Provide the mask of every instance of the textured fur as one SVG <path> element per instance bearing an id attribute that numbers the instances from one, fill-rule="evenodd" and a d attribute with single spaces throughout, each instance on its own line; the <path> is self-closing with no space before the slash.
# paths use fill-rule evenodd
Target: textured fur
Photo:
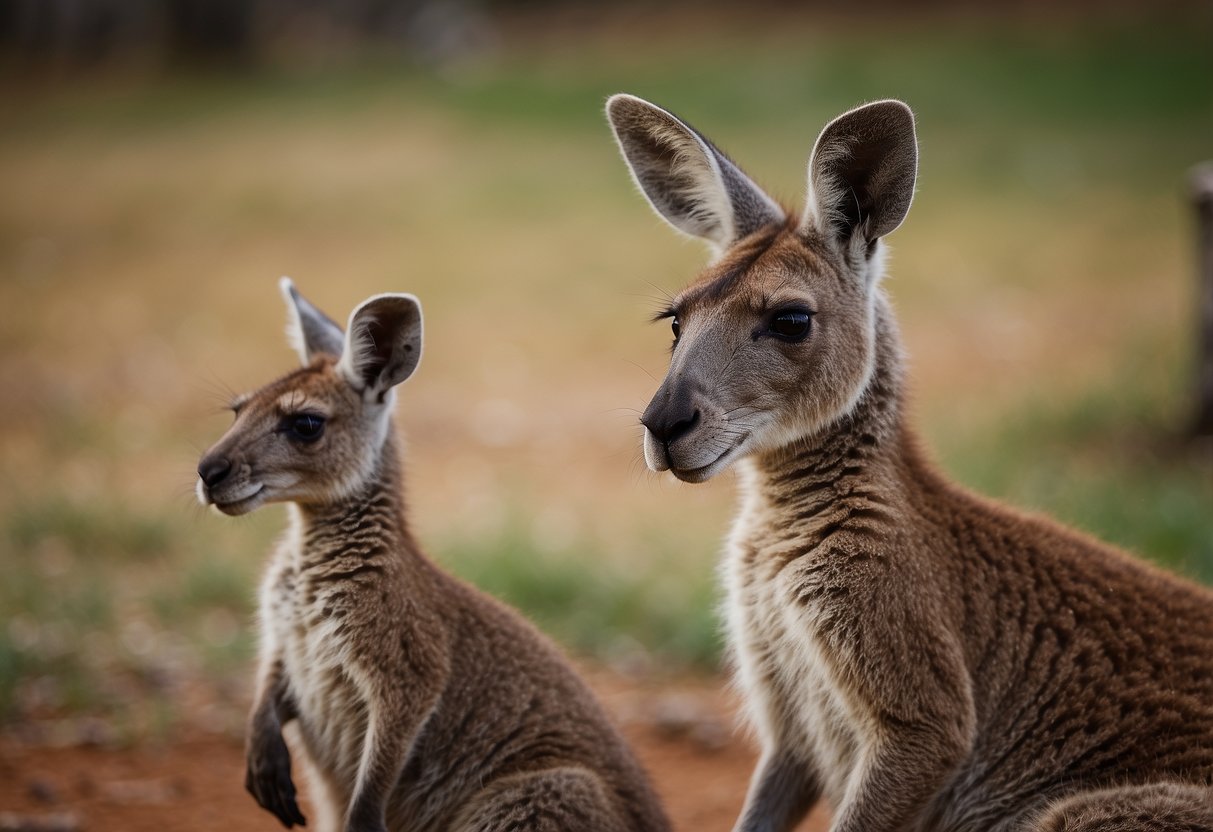
<path id="1" fill-rule="evenodd" d="M 632 96 L 620 94 L 610 98 L 607 107 L 616 138 L 637 183 L 655 210 L 680 232 L 708 240 L 718 253 L 734 241 L 768 224 L 780 222 L 785 218 L 782 209 L 747 177 L 738 167 L 705 138 L 672 114 Z"/>
<path id="2" fill-rule="evenodd" d="M 927 462 L 903 413 L 902 355 L 894 317 L 880 286 L 881 237 L 901 224 L 912 198 L 916 160 L 913 118 L 900 102 L 879 102 L 843 115 L 824 130 L 810 162 L 809 203 L 801 218 L 772 223 L 740 239 L 670 305 L 680 330 L 667 376 L 645 414 L 646 456 L 654 468 L 696 483 L 738 461 L 743 499 L 722 566 L 735 674 L 763 750 L 737 830 L 789 831 L 821 797 L 833 806 L 835 832 L 1103 830 L 1213 830 L 1213 594 L 1081 534 L 973 495 L 947 481 Z M 772 316 L 787 308 L 812 309 L 812 329 L 802 342 L 772 337 Z M 635 118 L 615 130 L 645 129 Z"/>
<path id="3" fill-rule="evenodd" d="M 554 646 L 513 611 L 440 571 L 419 549 L 405 522 L 397 444 L 390 425 L 391 387 L 413 371 L 421 348 L 421 309 L 410 295 L 376 296 L 355 310 L 343 356 L 331 352 L 336 325 L 308 304 L 284 283 L 305 366 L 238 401 L 236 422 L 200 464 L 200 496 L 226 513 L 243 514 L 270 500 L 291 502 L 291 528 L 273 553 L 261 595 L 262 639 L 258 691 L 249 722 L 247 787 L 261 804 L 288 827 L 305 822 L 297 806 L 283 726 L 293 724 L 308 768 L 320 830 L 355 832 L 488 832 L 495 830 L 662 832 L 670 828 L 643 772 L 593 695 Z M 325 418 L 322 438 L 308 443 L 290 436 L 291 419 L 303 412 Z"/>

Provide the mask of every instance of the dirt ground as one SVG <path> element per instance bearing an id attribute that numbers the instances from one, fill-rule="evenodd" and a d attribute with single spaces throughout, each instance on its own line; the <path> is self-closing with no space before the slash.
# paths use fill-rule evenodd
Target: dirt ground
<path id="1" fill-rule="evenodd" d="M 231 731 L 208 731 L 195 726 L 183 728 L 177 740 L 122 748 L 104 741 L 89 741 L 87 731 L 71 742 L 23 739 L 9 735 L 0 740 L 0 832 L 91 832 L 98 830 L 200 832 L 247 832 L 280 828 L 275 818 L 259 810 L 243 789 L 243 757 L 240 737 Z M 652 775 L 677 830 L 730 830 L 743 798 L 754 757 L 752 745 L 735 728 L 735 702 L 719 679 L 694 680 L 673 685 L 631 681 L 615 673 L 590 672 L 591 680 Z M 827 818 L 821 809 L 806 821 L 802 832 L 824 830 Z"/>

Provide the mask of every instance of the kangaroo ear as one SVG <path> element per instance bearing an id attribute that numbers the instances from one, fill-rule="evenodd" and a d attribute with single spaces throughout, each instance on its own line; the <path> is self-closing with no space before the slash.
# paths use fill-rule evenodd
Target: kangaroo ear
<path id="1" fill-rule="evenodd" d="M 373 296 L 357 307 L 351 314 L 345 346 L 338 369 L 355 388 L 377 396 L 381 401 L 389 390 L 409 377 L 416 369 L 420 361 L 423 336 L 422 310 L 419 302 L 414 295 L 393 293 Z"/>
<path id="2" fill-rule="evenodd" d="M 335 358 L 341 356 L 345 338 L 340 326 L 305 299 L 295 288 L 289 277 L 282 277 L 278 283 L 288 309 L 287 339 L 299 355 L 302 363 L 306 366 L 319 354 L 327 354 Z"/>
<path id="3" fill-rule="evenodd" d="M 808 197 L 803 230 L 812 230 L 848 245 L 858 238 L 868 246 L 898 227 L 907 215 L 913 196 L 918 157 L 913 113 L 906 104 L 895 100 L 884 100 L 858 107 L 836 118 L 824 128 L 814 147 L 809 165 Z"/>
<path id="4" fill-rule="evenodd" d="M 785 216 L 781 208 L 720 151 L 694 129 L 667 111 L 634 96 L 618 93 L 607 100 L 607 116 L 623 155 L 637 184 L 656 212 L 681 232 L 706 239 L 719 252 L 734 241 L 765 226 L 784 222 Z"/>

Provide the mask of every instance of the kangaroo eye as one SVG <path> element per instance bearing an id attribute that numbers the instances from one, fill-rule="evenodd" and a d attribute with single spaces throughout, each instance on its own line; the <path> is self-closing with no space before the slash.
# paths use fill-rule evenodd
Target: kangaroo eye
<path id="1" fill-rule="evenodd" d="M 323 435 L 325 424 L 324 418 L 315 414 L 304 413 L 292 416 L 289 421 L 288 430 L 292 437 L 303 442 L 315 442 Z"/>
<path id="2" fill-rule="evenodd" d="M 674 317 L 671 322 L 671 328 L 673 335 L 676 341 L 680 336 L 680 331 L 681 329 L 679 319 L 676 317 Z"/>
<path id="3" fill-rule="evenodd" d="M 783 340 L 792 342 L 801 341 L 809 334 L 811 326 L 811 313 L 804 310 L 785 310 L 775 314 L 770 323 L 769 331 L 775 336 Z"/>

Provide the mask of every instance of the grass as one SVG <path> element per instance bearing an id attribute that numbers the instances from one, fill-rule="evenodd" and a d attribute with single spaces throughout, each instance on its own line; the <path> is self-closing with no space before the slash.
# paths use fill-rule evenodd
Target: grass
<path id="1" fill-rule="evenodd" d="M 1184 415 L 1172 407 L 1181 400 L 1180 378 L 1166 374 L 1150 376 L 1145 366 L 1129 366 L 1129 376 L 1140 381 L 1141 387 L 1094 386 L 1061 400 L 1031 400 L 990 428 L 941 439 L 944 465 L 969 486 L 1017 505 L 1050 515 L 1197 580 L 1213 583 L 1213 480 L 1209 475 L 1210 458 L 1206 452 L 1180 441 Z"/>
<path id="2" fill-rule="evenodd" d="M 664 367 L 665 331 L 642 325 L 648 313 L 703 265 L 701 249 L 675 240 L 635 194 L 601 121 L 604 96 L 622 88 L 667 104 L 718 139 L 760 181 L 795 205 L 811 141 L 826 119 L 861 100 L 901 95 L 916 107 L 923 146 L 920 188 L 908 223 L 895 237 L 889 287 L 901 315 L 921 423 L 948 470 L 975 488 L 1048 513 L 1204 580 L 1213 580 L 1213 491 L 1206 461 L 1172 445 L 1183 420 L 1193 267 L 1182 177 L 1213 145 L 1213 57 L 1207 48 L 1211 17 L 1200 11 L 1176 18 L 869 20 L 708 16 L 634 30 L 625 15 L 592 31 L 507 31 L 503 50 L 488 62 L 437 74 L 387 61 L 359 61 L 320 71 L 278 64 L 246 77 L 96 78 L 35 92 L 9 87 L 0 109 L 0 357 L 0 569 L 0 720 L 46 713 L 113 712 L 149 701 L 157 725 L 185 679 L 248 679 L 254 590 L 266 549 L 283 520 L 274 508 L 237 522 L 201 513 L 190 498 L 193 464 L 226 425 L 222 400 L 290 368 L 274 280 L 283 272 L 338 319 L 372 291 L 413 290 L 427 306 L 426 360 L 401 397 L 412 515 L 420 536 L 450 569 L 518 606 L 577 653 L 632 666 L 714 669 L 720 656 L 714 566 L 734 501 L 729 478 L 694 489 L 643 472 L 635 422 Z"/>
<path id="3" fill-rule="evenodd" d="M 687 573 L 684 565 L 666 549 L 659 562 L 649 562 L 640 574 L 596 551 L 544 551 L 513 521 L 502 538 L 448 542 L 443 548 L 442 561 L 466 580 L 530 614 L 534 621 L 577 653 L 626 666 L 678 668 L 710 668 L 718 661 L 721 647 L 715 609 L 716 590 L 711 569 Z"/>
<path id="4" fill-rule="evenodd" d="M 153 697 L 198 671 L 228 671 L 251 656 L 245 625 L 250 615 L 257 561 L 236 557 L 248 540 L 235 547 L 215 534 L 191 539 L 181 516 L 135 512 L 122 504 L 73 503 L 56 494 L 7 506 L 0 533 L 0 562 L 5 563 L 6 579 L 0 591 L 0 606 L 5 626 L 0 632 L 0 720 L 25 713 L 90 712 L 128 712 L 138 699 Z"/>

